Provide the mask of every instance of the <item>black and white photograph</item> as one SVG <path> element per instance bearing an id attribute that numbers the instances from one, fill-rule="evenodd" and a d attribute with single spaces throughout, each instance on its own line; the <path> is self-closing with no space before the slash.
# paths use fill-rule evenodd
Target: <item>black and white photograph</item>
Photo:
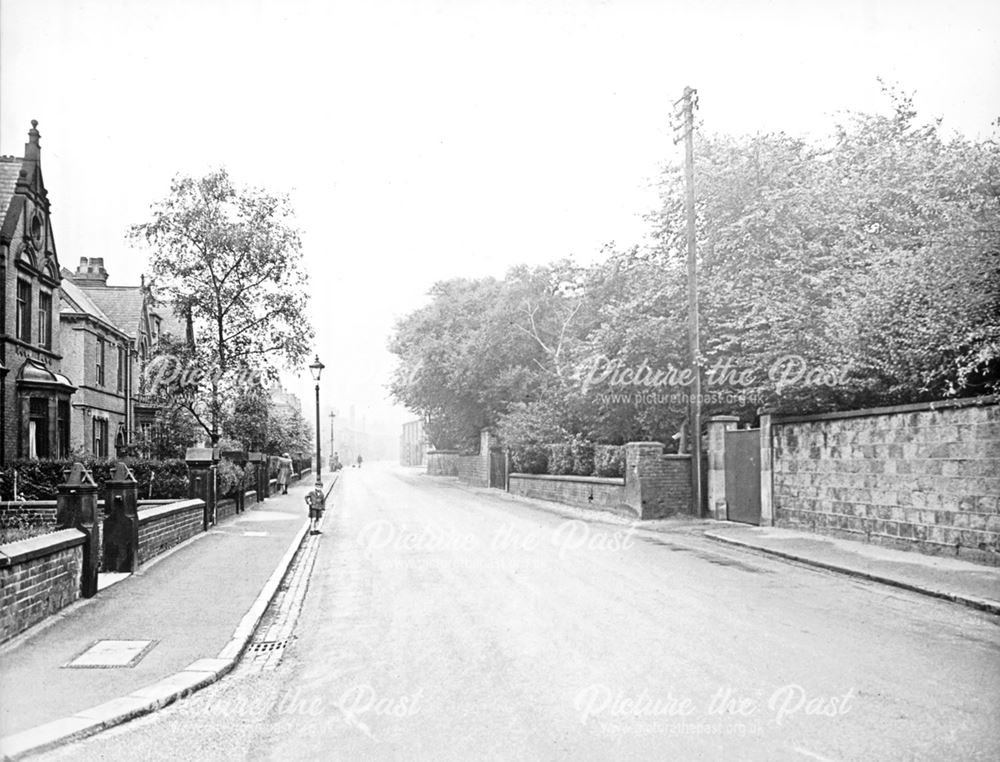
<path id="1" fill-rule="evenodd" d="M 0 758 L 5 762 L 263 761 L 954 762 L 1000 760 L 1000 4 L 980 0 L 0 0 Z"/>

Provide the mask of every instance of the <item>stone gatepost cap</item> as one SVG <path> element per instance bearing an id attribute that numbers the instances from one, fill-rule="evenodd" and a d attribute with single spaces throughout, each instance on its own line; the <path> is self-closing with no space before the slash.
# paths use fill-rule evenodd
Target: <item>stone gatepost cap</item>
<path id="1" fill-rule="evenodd" d="M 200 463 L 213 464 L 216 460 L 214 448 L 199 448 L 193 447 L 187 449 L 185 456 L 185 461 L 189 464 L 202 464 Z"/>
<path id="2" fill-rule="evenodd" d="M 108 482 L 125 483 L 137 483 L 137 479 L 136 479 L 128 465 L 121 461 L 118 461 L 112 474 Z"/>
<path id="3" fill-rule="evenodd" d="M 94 481 L 92 476 L 82 463 L 74 462 L 65 481 L 60 487 L 84 488 L 91 487 L 96 489 L 97 485 Z"/>
<path id="4" fill-rule="evenodd" d="M 739 422 L 740 419 L 739 416 L 729 415 L 712 415 L 706 421 L 710 423 L 715 422 Z"/>

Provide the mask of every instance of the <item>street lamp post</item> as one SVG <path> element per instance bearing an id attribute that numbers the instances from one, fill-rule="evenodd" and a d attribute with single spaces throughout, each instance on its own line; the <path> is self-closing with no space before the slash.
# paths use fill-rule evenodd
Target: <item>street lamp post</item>
<path id="1" fill-rule="evenodd" d="M 334 466 L 332 458 L 335 451 L 334 448 L 334 426 L 335 414 L 332 410 L 329 414 L 330 420 L 330 443 L 331 465 L 331 471 L 333 470 Z"/>
<path id="2" fill-rule="evenodd" d="M 319 382 L 322 371 L 325 367 L 320 361 L 317 354 L 313 364 L 309 366 L 312 376 L 315 381 L 316 414 L 316 477 L 315 482 L 316 486 L 322 488 L 321 473 L 321 453 L 320 410 Z"/>

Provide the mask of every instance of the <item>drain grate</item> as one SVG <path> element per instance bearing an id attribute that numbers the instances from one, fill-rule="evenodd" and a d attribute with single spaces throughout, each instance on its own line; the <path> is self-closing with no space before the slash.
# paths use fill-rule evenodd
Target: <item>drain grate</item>
<path id="1" fill-rule="evenodd" d="M 285 648 L 291 639 L 289 638 L 278 640 L 254 642 L 248 645 L 247 652 L 256 653 L 265 653 L 280 650 Z"/>

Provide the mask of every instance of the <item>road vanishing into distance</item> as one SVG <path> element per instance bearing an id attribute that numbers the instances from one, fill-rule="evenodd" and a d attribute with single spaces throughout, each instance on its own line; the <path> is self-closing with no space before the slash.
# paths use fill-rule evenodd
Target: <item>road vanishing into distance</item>
<path id="1" fill-rule="evenodd" d="M 995 618 L 949 603 L 715 544 L 686 522 L 660 533 L 634 528 L 623 518 L 553 511 L 494 490 L 474 490 L 409 469 L 370 465 L 341 472 L 321 536 L 309 538 L 240 667 L 218 683 L 154 714 L 43 756 L 51 760 L 384 760 L 1000 760 L 1000 626 Z"/>

